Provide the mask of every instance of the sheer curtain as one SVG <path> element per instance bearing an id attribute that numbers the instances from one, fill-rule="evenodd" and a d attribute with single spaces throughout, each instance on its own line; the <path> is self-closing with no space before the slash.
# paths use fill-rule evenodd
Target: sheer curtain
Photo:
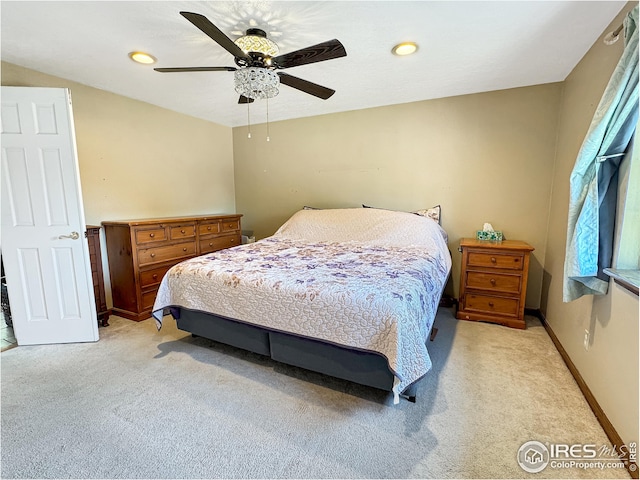
<path id="1" fill-rule="evenodd" d="M 624 32 L 625 48 L 599 104 L 575 163 L 570 179 L 570 198 L 564 276 L 563 300 L 568 302 L 589 294 L 606 294 L 608 289 L 608 278 L 601 270 L 611 265 L 617 195 L 617 172 L 621 161 L 630 149 L 631 141 L 638 122 L 638 5 L 624 19 Z"/>

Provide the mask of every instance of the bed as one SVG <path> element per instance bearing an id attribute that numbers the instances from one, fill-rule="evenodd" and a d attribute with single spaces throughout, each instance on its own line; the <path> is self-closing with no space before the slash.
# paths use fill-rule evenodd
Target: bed
<path id="1" fill-rule="evenodd" d="M 278 361 L 392 392 L 396 404 L 402 394 L 415 402 L 415 383 L 432 368 L 427 345 L 440 299 L 451 269 L 451 260 L 445 231 L 431 218 L 410 213 L 369 208 L 318 210 L 304 209 L 297 212 L 270 237 L 251 243 L 190 259 L 172 267 L 162 280 L 152 311 L 159 330 L 162 326 L 163 317 L 171 313 L 180 330 L 269 356 Z"/>

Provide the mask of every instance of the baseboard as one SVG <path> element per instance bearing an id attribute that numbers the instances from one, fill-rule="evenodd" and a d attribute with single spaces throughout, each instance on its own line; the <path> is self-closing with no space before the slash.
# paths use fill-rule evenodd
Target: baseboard
<path id="1" fill-rule="evenodd" d="M 627 447 L 622 452 L 619 448 L 625 444 L 609 420 L 569 356 L 564 348 L 551 328 L 548 324 L 545 317 L 539 309 L 530 309 L 526 308 L 525 314 L 534 316 L 540 320 L 566 365 L 574 378 L 590 407 L 622 461 L 624 461 L 628 471 L 632 478 L 638 479 L 638 473 L 637 464 L 629 461 L 629 453 Z"/>

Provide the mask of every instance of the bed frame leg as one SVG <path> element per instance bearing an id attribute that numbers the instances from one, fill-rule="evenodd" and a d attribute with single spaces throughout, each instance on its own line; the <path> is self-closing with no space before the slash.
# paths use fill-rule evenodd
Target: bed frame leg
<path id="1" fill-rule="evenodd" d="M 412 384 L 403 391 L 400 395 L 402 397 L 413 403 L 416 403 L 416 398 L 417 386 L 414 384 Z"/>
<path id="2" fill-rule="evenodd" d="M 434 341 L 436 334 L 437 336 L 438 329 L 434 327 L 435 328 L 432 328 L 430 336 L 430 341 Z"/>

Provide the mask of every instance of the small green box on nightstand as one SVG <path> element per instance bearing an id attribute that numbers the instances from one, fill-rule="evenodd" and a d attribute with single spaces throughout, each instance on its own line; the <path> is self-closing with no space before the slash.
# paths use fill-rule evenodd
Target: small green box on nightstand
<path id="1" fill-rule="evenodd" d="M 503 240 L 503 235 L 501 231 L 477 231 L 476 235 L 476 239 L 478 240 L 493 241 L 499 242 Z"/>

